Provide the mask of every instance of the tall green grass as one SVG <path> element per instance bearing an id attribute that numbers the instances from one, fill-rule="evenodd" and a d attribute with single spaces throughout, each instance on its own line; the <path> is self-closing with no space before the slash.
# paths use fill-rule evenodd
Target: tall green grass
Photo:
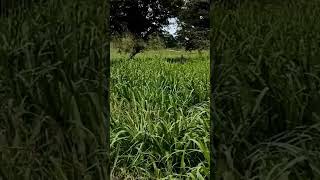
<path id="1" fill-rule="evenodd" d="M 105 120 L 108 114 L 102 92 L 107 90 L 107 69 L 103 69 L 106 65 L 109 56 L 108 37 L 105 24 L 106 10 L 102 8 L 107 6 L 101 2 L 93 2 L 84 1 L 46 1 L 36 2 L 29 10 L 17 15 L 6 17 L 1 17 L 0 22 L 0 168 L 0 179 L 69 179 L 108 179 L 108 158 L 107 154 L 108 146 L 106 126 Z"/>
<path id="2" fill-rule="evenodd" d="M 209 168 L 209 86 L 209 57 L 208 52 L 204 52 L 200 55 L 196 52 L 188 53 L 183 51 L 177 52 L 165 50 L 159 51 L 147 51 L 138 55 L 133 61 L 128 61 L 126 55 L 122 56 L 118 54 L 112 53 L 111 80 L 111 143 L 113 163 L 112 173 L 114 177 L 136 179 L 140 178 L 145 179 L 201 179 L 208 178 Z M 180 61 L 182 55 L 186 60 Z"/>
<path id="3" fill-rule="evenodd" d="M 213 24 L 211 46 L 211 56 L 214 65 L 212 75 L 213 114 L 212 118 L 214 125 L 213 129 L 215 149 L 214 148 L 216 177 L 228 179 L 320 179 L 320 153 L 319 149 L 320 131 L 320 78 L 320 23 L 317 18 L 320 11 L 320 3 L 316 1 L 304 1 L 296 0 L 276 3 L 272 2 L 265 4 L 253 1 L 244 3 L 238 9 L 228 10 L 215 6 L 211 16 Z"/>

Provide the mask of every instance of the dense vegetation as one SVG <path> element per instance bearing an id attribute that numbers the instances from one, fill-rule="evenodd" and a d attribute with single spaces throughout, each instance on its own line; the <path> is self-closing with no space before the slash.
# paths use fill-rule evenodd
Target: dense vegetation
<path id="1" fill-rule="evenodd" d="M 147 51 L 138 55 L 134 61 L 127 61 L 126 56 L 113 51 L 111 53 L 111 130 L 111 143 L 113 163 L 113 176 L 118 177 L 136 179 L 140 178 L 153 179 L 167 178 L 189 179 L 187 178 L 199 179 L 208 178 L 209 172 L 209 77 L 209 56 L 208 52 L 180 52 L 165 50 L 158 50 L 156 51 Z"/>
<path id="2" fill-rule="evenodd" d="M 319 179 L 320 175 L 320 108 L 320 78 L 320 22 L 317 17 L 320 12 L 320 1 L 308 1 L 296 0 L 294 1 L 271 1 L 243 3 L 239 8 L 227 9 L 216 6 L 211 15 L 212 25 L 211 47 L 212 69 L 212 92 L 213 100 L 212 119 L 214 124 L 213 131 L 214 137 L 213 142 L 215 146 L 214 152 L 216 177 L 227 179 Z"/>
<path id="3" fill-rule="evenodd" d="M 209 25 L 209 0 L 200 1 L 196 0 L 187 1 L 183 0 L 146 0 L 142 1 L 122 0 L 111 0 L 110 26 L 111 32 L 113 37 L 118 36 L 122 37 L 128 34 L 134 39 L 130 53 L 129 59 L 131 59 L 137 54 L 143 51 L 147 47 L 146 42 L 149 41 L 152 36 L 156 36 L 160 37 L 167 42 L 166 44 L 171 46 L 178 43 L 174 41 L 179 41 L 185 49 L 192 50 L 200 48 L 205 49 L 209 47 L 208 39 Z M 169 19 L 175 19 L 180 28 L 178 29 L 177 38 L 175 38 L 166 32 L 163 28 L 169 25 Z"/>
<path id="4" fill-rule="evenodd" d="M 205 49 L 209 47 L 210 45 L 209 37 L 210 27 L 209 15 L 210 9 L 210 5 L 209 1 L 191 0 L 193 1 L 186 1 L 185 5 L 181 8 L 180 12 L 177 17 L 179 28 L 177 32 L 177 36 L 176 38 L 179 42 L 183 44 L 186 50 Z"/>
<path id="5" fill-rule="evenodd" d="M 8 180 L 27 179 L 55 179 L 59 180 L 100 179 L 108 179 L 108 157 L 106 153 L 108 149 L 108 134 L 106 130 L 107 104 L 103 98 L 107 88 L 106 76 L 108 72 L 105 68 L 109 55 L 109 44 L 105 21 L 107 5 L 102 1 L 93 3 L 85 0 L 81 1 L 37 1 L 28 10 L 15 14 L 0 17 L 0 168 L 0 179 Z"/>
<path id="6" fill-rule="evenodd" d="M 285 1 L 265 0 L 242 1 L 238 0 L 212 1 L 213 2 L 227 2 L 215 5 L 211 12 L 211 100 L 209 96 L 209 52 L 161 50 L 165 45 L 156 39 L 149 38 L 147 51 L 136 56 L 135 61 L 128 61 L 126 50 L 120 53 L 112 48 L 110 100 L 111 111 L 110 140 L 112 164 L 111 171 L 113 179 L 208 179 L 210 159 L 217 179 L 264 179 L 268 180 L 285 179 L 319 179 L 320 175 L 320 34 L 320 22 L 317 17 L 320 12 L 320 1 L 289 0 Z M 109 40 L 105 18 L 108 10 L 104 1 L 68 1 L 38 0 L 26 11 L 0 17 L 0 179 L 107 179 L 109 173 L 107 152 L 109 141 L 106 120 L 109 116 L 108 72 Z M 192 29 L 194 24 L 201 22 L 183 12 L 180 18 Z M 213 131 L 213 156 L 209 158 L 209 143 L 210 115 Z M 135 44 L 124 37 L 124 43 L 131 51 Z M 163 17 L 157 29 L 167 24 L 167 18 Z M 198 37 L 188 31 L 181 36 Z M 195 33 L 207 32 L 206 26 Z M 165 9 L 158 9 L 170 18 Z M 139 13 L 133 8 L 127 7 L 134 13 Z M 134 4 L 142 1 L 126 1 Z M 212 104 L 210 113 L 209 100 Z M 120 44 L 112 42 L 115 47 Z M 154 9 L 158 8 L 154 2 Z"/>

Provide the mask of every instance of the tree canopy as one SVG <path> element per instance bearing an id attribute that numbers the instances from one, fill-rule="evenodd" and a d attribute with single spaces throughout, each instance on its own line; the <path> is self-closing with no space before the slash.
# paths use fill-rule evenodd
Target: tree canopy
<path id="1" fill-rule="evenodd" d="M 209 0 L 200 1 L 200 0 L 145 0 L 111 0 L 111 16 L 110 20 L 111 24 L 111 31 L 112 35 L 122 35 L 129 32 L 135 39 L 132 52 L 129 58 L 131 58 L 136 54 L 142 51 L 145 47 L 145 42 L 147 42 L 151 34 L 159 34 L 173 45 L 171 36 L 166 33 L 163 28 L 169 25 L 169 18 L 177 18 L 180 26 L 179 37 L 181 39 L 188 39 L 187 41 L 183 40 L 183 44 L 190 49 L 201 47 L 203 44 L 198 43 L 204 39 L 208 40 L 209 18 Z M 200 41 L 196 40 L 196 42 L 194 37 L 200 38 Z"/>
<path id="2" fill-rule="evenodd" d="M 203 48 L 208 47 L 209 41 L 209 35 L 210 23 L 209 18 L 210 4 L 209 0 L 190 0 L 186 1 L 183 7 L 178 16 L 180 29 L 179 27 L 178 36 L 179 40 L 185 45 L 186 50 L 199 49 Z"/>
<path id="3" fill-rule="evenodd" d="M 135 41 L 135 45 L 133 46 L 133 50 L 130 56 L 130 59 L 136 54 L 144 49 L 144 42 L 146 42 L 151 34 L 156 33 L 160 33 L 163 31 L 163 27 L 169 24 L 168 18 L 177 16 L 180 8 L 183 4 L 183 0 L 111 0 L 111 19 L 110 17 L 112 35 L 118 34 L 122 34 L 126 32 L 130 32 L 136 40 Z"/>
<path id="4" fill-rule="evenodd" d="M 113 34 L 121 34 L 124 32 L 129 32 L 138 38 L 147 39 L 150 34 L 157 32 L 161 32 L 163 27 L 169 24 L 168 19 L 176 16 L 179 10 L 183 3 L 183 0 L 111 0 L 111 30 Z"/>

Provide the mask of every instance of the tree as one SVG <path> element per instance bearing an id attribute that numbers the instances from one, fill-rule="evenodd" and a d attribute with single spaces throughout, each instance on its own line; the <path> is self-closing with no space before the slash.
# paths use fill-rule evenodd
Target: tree
<path id="1" fill-rule="evenodd" d="M 178 47 L 177 41 L 175 37 L 171 34 L 168 32 L 164 32 L 160 35 L 163 40 L 165 44 L 166 48 L 174 48 Z"/>
<path id="2" fill-rule="evenodd" d="M 178 36 L 179 41 L 185 46 L 186 50 L 200 49 L 209 47 L 209 39 L 210 25 L 209 16 L 210 8 L 210 4 L 209 0 L 189 0 L 184 2 L 185 3 L 178 17 L 179 21 L 178 22 L 179 25 Z"/>
<path id="3" fill-rule="evenodd" d="M 122 34 L 126 32 L 130 32 L 134 38 L 134 44 L 133 49 L 129 57 L 131 59 L 145 48 L 145 42 L 147 42 L 151 34 L 163 32 L 162 28 L 170 23 L 169 22 L 168 19 L 176 16 L 180 10 L 180 8 L 183 4 L 183 0 L 111 0 L 111 16 L 110 20 L 111 24 L 110 26 L 112 34 Z"/>

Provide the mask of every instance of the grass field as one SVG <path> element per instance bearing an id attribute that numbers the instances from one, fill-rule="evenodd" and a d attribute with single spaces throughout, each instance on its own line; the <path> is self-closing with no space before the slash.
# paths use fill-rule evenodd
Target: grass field
<path id="1" fill-rule="evenodd" d="M 134 60 L 130 61 L 125 58 L 128 56 L 122 56 L 114 51 L 111 52 L 111 115 L 112 119 L 111 124 L 111 147 L 113 151 L 112 156 L 114 164 L 112 169 L 115 176 L 124 177 L 155 179 L 162 178 L 173 178 L 184 179 L 188 178 L 201 179 L 208 176 L 209 148 L 209 57 L 208 52 L 181 52 L 165 50 L 158 51 L 148 51 L 138 55 Z M 185 57 L 181 61 L 181 54 Z"/>
<path id="2" fill-rule="evenodd" d="M 214 122 L 214 158 L 217 179 L 234 180 L 260 179 L 271 180 L 285 179 L 299 180 L 320 179 L 320 23 L 318 16 L 320 12 L 319 0 L 290 0 L 273 3 L 269 0 L 263 2 L 244 4 L 238 9 L 228 10 L 217 7 L 211 14 L 212 28 L 210 56 L 215 63 L 210 70 L 214 70 L 209 78 L 209 53 L 162 50 L 144 52 L 131 61 L 127 60 L 127 54 L 119 54 L 113 49 L 111 53 L 111 141 L 112 175 L 119 179 L 207 179 L 209 172 L 209 88 L 209 79 L 212 80 L 213 105 L 212 118 Z M 108 148 L 107 136 L 108 132 L 104 121 L 108 116 L 107 104 L 101 96 L 109 89 L 106 78 L 107 70 L 102 68 L 109 55 L 109 43 L 104 24 L 102 4 L 94 4 L 90 1 L 44 1 L 36 5 L 27 13 L 0 19 L 0 179 L 14 180 L 19 179 L 106 179 L 108 161 L 106 152 Z M 106 82 L 101 85 L 101 78 Z"/>
<path id="3" fill-rule="evenodd" d="M 100 179 L 106 179 L 108 172 L 107 166 L 108 158 L 106 154 L 108 147 L 107 137 L 108 133 L 104 120 L 107 116 L 106 105 L 102 99 L 104 93 L 102 88 L 107 91 L 107 83 L 102 83 L 101 79 L 106 80 L 104 67 L 109 55 L 108 46 L 109 44 L 104 22 L 98 20 L 104 18 L 103 4 L 98 2 L 94 4 L 90 1 L 62 1 L 36 1 L 28 11 L 24 11 L 19 14 L 6 17 L 0 17 L 0 179 L 6 180 L 29 179 L 55 179 L 59 180 Z"/>
<path id="4" fill-rule="evenodd" d="M 214 103 L 213 109 L 214 131 L 216 177 L 227 179 L 263 179 L 267 180 L 286 179 L 320 179 L 320 140 L 320 78 L 320 22 L 317 17 L 320 12 L 320 1 L 307 1 L 295 0 L 293 1 L 248 1 L 237 9 L 227 10 L 217 6 L 211 13 L 212 28 L 211 51 L 211 56 L 215 64 L 212 79 L 212 88 Z"/>

